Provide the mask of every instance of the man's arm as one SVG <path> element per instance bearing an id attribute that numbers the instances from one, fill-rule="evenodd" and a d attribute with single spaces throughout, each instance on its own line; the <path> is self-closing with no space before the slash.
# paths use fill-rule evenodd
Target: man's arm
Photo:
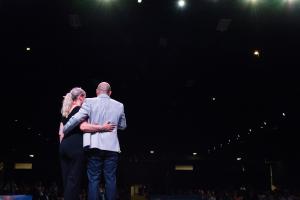
<path id="1" fill-rule="evenodd" d="M 122 130 L 126 129 L 127 126 L 126 119 L 124 111 L 124 107 L 122 104 L 122 111 L 119 121 L 118 125 L 118 129 Z"/>
<path id="2" fill-rule="evenodd" d="M 68 121 L 64 126 L 63 132 L 65 135 L 69 133 L 71 130 L 82 122 L 87 118 L 88 118 L 88 114 L 90 113 L 90 106 L 85 102 L 77 113 L 71 117 Z"/>
<path id="3" fill-rule="evenodd" d="M 84 132 L 88 132 L 92 133 L 99 132 L 109 132 L 113 131 L 113 129 L 117 126 L 113 124 L 112 124 L 109 122 L 104 123 L 103 125 L 93 124 L 88 123 L 85 121 L 80 124 L 80 129 Z"/>

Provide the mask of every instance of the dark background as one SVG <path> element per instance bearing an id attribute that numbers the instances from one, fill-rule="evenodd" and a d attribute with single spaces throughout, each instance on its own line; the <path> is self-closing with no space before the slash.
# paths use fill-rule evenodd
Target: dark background
<path id="1" fill-rule="evenodd" d="M 228 171 L 237 172 L 234 168 L 237 156 L 241 158 L 257 177 L 265 173 L 265 168 L 258 172 L 254 170 L 259 165 L 270 162 L 283 163 L 284 167 L 278 168 L 282 183 L 298 183 L 295 177 L 299 164 L 297 136 L 299 132 L 299 90 L 300 2 L 290 4 L 274 0 L 259 2 L 255 5 L 246 1 L 225 0 L 213 1 L 205 0 L 199 1 L 189 0 L 185 8 L 177 8 L 176 1 L 166 0 L 145 0 L 140 4 L 133 0 L 113 1 L 109 2 L 92 0 L 71 1 L 51 0 L 2 0 L 0 4 L 1 36 L 1 101 L 2 105 L 1 148 L 2 160 L 10 161 L 35 160 L 42 171 L 56 165 L 58 142 L 57 136 L 60 118 L 60 110 L 63 97 L 72 87 L 79 86 L 86 90 L 88 96 L 92 97 L 99 82 L 108 81 L 112 87 L 112 98 L 124 103 L 128 128 L 119 134 L 125 162 L 129 162 L 130 169 L 138 163 L 149 167 L 152 162 L 168 167 L 179 162 L 190 163 L 201 166 L 207 165 L 201 171 L 218 172 L 225 177 Z M 224 165 L 224 171 L 210 167 Z M 260 57 L 253 55 L 254 50 L 260 50 Z M 28 154 L 35 154 L 34 158 L 28 158 Z M 156 154 L 150 155 L 149 150 L 154 150 Z M 198 152 L 197 156 L 192 156 L 192 152 Z"/>

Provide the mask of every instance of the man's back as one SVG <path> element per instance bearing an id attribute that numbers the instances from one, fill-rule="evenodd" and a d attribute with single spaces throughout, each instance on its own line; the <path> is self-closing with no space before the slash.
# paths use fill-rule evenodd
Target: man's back
<path id="1" fill-rule="evenodd" d="M 94 124 L 103 124 L 108 121 L 112 123 L 117 125 L 118 127 L 111 132 L 105 132 L 90 134 L 91 133 L 84 134 L 84 146 L 88 146 L 91 148 L 97 148 L 102 150 L 106 150 L 119 152 L 120 148 L 117 133 L 117 128 L 122 130 L 126 128 L 126 120 L 124 112 L 124 108 L 123 104 L 117 101 L 112 99 L 106 94 L 102 94 L 97 97 L 86 99 L 85 106 L 89 107 L 88 122 Z"/>

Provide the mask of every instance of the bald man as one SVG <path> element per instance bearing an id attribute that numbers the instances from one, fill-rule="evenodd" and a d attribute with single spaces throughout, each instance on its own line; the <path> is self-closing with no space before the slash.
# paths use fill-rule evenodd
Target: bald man
<path id="1" fill-rule="evenodd" d="M 96 90 L 97 97 L 91 98 L 87 98 L 78 113 L 71 117 L 64 127 L 64 134 L 66 134 L 80 123 L 86 120 L 90 123 L 99 124 L 104 124 L 106 121 L 116 125 L 116 128 L 111 132 L 107 132 L 85 133 L 84 136 L 83 146 L 87 151 L 87 172 L 89 184 L 88 187 L 88 200 L 100 200 L 99 186 L 102 173 L 103 173 L 105 181 L 105 200 L 115 200 L 117 191 L 116 184 L 116 172 L 118 163 L 118 159 L 120 151 L 120 147 L 117 132 L 118 129 L 123 130 L 127 127 L 123 104 L 109 97 L 112 93 L 110 84 L 106 82 L 101 82 L 98 86 Z"/>

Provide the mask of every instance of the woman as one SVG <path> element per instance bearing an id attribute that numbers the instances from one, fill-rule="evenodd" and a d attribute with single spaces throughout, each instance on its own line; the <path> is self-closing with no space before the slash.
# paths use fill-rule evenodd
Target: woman
<path id="1" fill-rule="evenodd" d="M 62 118 L 60 125 L 59 135 L 60 141 L 60 156 L 62 172 L 64 191 L 64 200 L 75 200 L 79 199 L 80 192 L 82 179 L 82 175 L 85 163 L 83 145 L 83 134 L 82 130 L 86 132 L 95 132 L 106 131 L 110 132 L 116 127 L 112 124 L 106 123 L 102 126 L 95 124 L 91 124 L 84 122 L 65 135 L 62 132 L 64 124 L 76 113 L 78 112 L 86 97 L 86 92 L 82 89 L 78 87 L 74 87 L 70 92 L 66 94 L 63 101 L 61 110 Z"/>

